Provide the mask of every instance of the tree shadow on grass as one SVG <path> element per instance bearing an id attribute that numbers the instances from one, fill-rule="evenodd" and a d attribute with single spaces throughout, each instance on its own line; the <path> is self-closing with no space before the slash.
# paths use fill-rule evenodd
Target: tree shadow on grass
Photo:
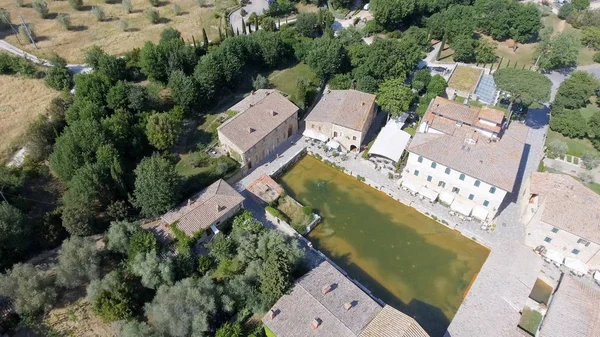
<path id="1" fill-rule="evenodd" d="M 70 31 L 79 32 L 84 31 L 88 29 L 88 27 L 84 25 L 77 25 L 75 26 L 71 26 Z"/>
<path id="2" fill-rule="evenodd" d="M 168 18 L 164 17 L 160 17 L 158 21 L 158 24 L 165 24 L 170 22 L 172 21 Z"/>

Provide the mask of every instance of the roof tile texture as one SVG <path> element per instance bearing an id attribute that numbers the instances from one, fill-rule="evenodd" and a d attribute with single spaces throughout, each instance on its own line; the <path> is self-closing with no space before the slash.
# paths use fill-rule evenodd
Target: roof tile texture
<path id="1" fill-rule="evenodd" d="M 329 90 L 324 93 L 321 99 L 306 118 L 306 121 L 322 122 L 327 123 L 331 123 L 354 130 L 362 131 L 368 120 L 369 114 L 375 102 L 376 96 L 371 94 L 366 93 L 350 89 L 352 90 Z"/>

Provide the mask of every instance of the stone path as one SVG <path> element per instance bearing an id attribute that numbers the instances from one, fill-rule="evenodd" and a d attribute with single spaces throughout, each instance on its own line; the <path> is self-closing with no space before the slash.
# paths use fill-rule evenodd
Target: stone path
<path id="1" fill-rule="evenodd" d="M 581 174 L 588 173 L 592 175 L 594 182 L 599 183 L 600 181 L 600 167 L 592 170 L 588 170 L 581 166 L 576 164 L 570 163 L 564 160 L 547 158 L 544 158 L 543 161 L 545 166 L 569 175 L 579 177 Z"/>

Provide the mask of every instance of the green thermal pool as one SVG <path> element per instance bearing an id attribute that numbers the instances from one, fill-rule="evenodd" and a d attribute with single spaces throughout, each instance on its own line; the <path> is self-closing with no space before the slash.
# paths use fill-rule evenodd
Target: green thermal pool
<path id="1" fill-rule="evenodd" d="M 385 302 L 414 317 L 433 336 L 441 336 L 444 332 L 461 304 L 472 282 L 489 254 L 488 249 L 432 220 L 361 182 L 309 156 L 305 156 L 280 177 L 279 181 L 289 194 L 303 204 L 313 208 L 324 219 L 308 236 L 314 247 L 325 254 Z"/>

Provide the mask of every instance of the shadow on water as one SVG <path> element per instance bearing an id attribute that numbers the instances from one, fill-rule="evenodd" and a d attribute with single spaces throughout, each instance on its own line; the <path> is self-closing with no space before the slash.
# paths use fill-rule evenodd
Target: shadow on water
<path id="1" fill-rule="evenodd" d="M 311 157 L 304 157 L 278 180 L 289 195 L 303 204 L 312 208 L 324 219 L 308 236 L 314 247 L 324 253 L 340 267 L 384 302 L 415 318 L 431 336 L 442 336 L 463 300 L 463 294 L 472 278 L 479 270 L 487 257 L 488 250 L 402 204 Z"/>

